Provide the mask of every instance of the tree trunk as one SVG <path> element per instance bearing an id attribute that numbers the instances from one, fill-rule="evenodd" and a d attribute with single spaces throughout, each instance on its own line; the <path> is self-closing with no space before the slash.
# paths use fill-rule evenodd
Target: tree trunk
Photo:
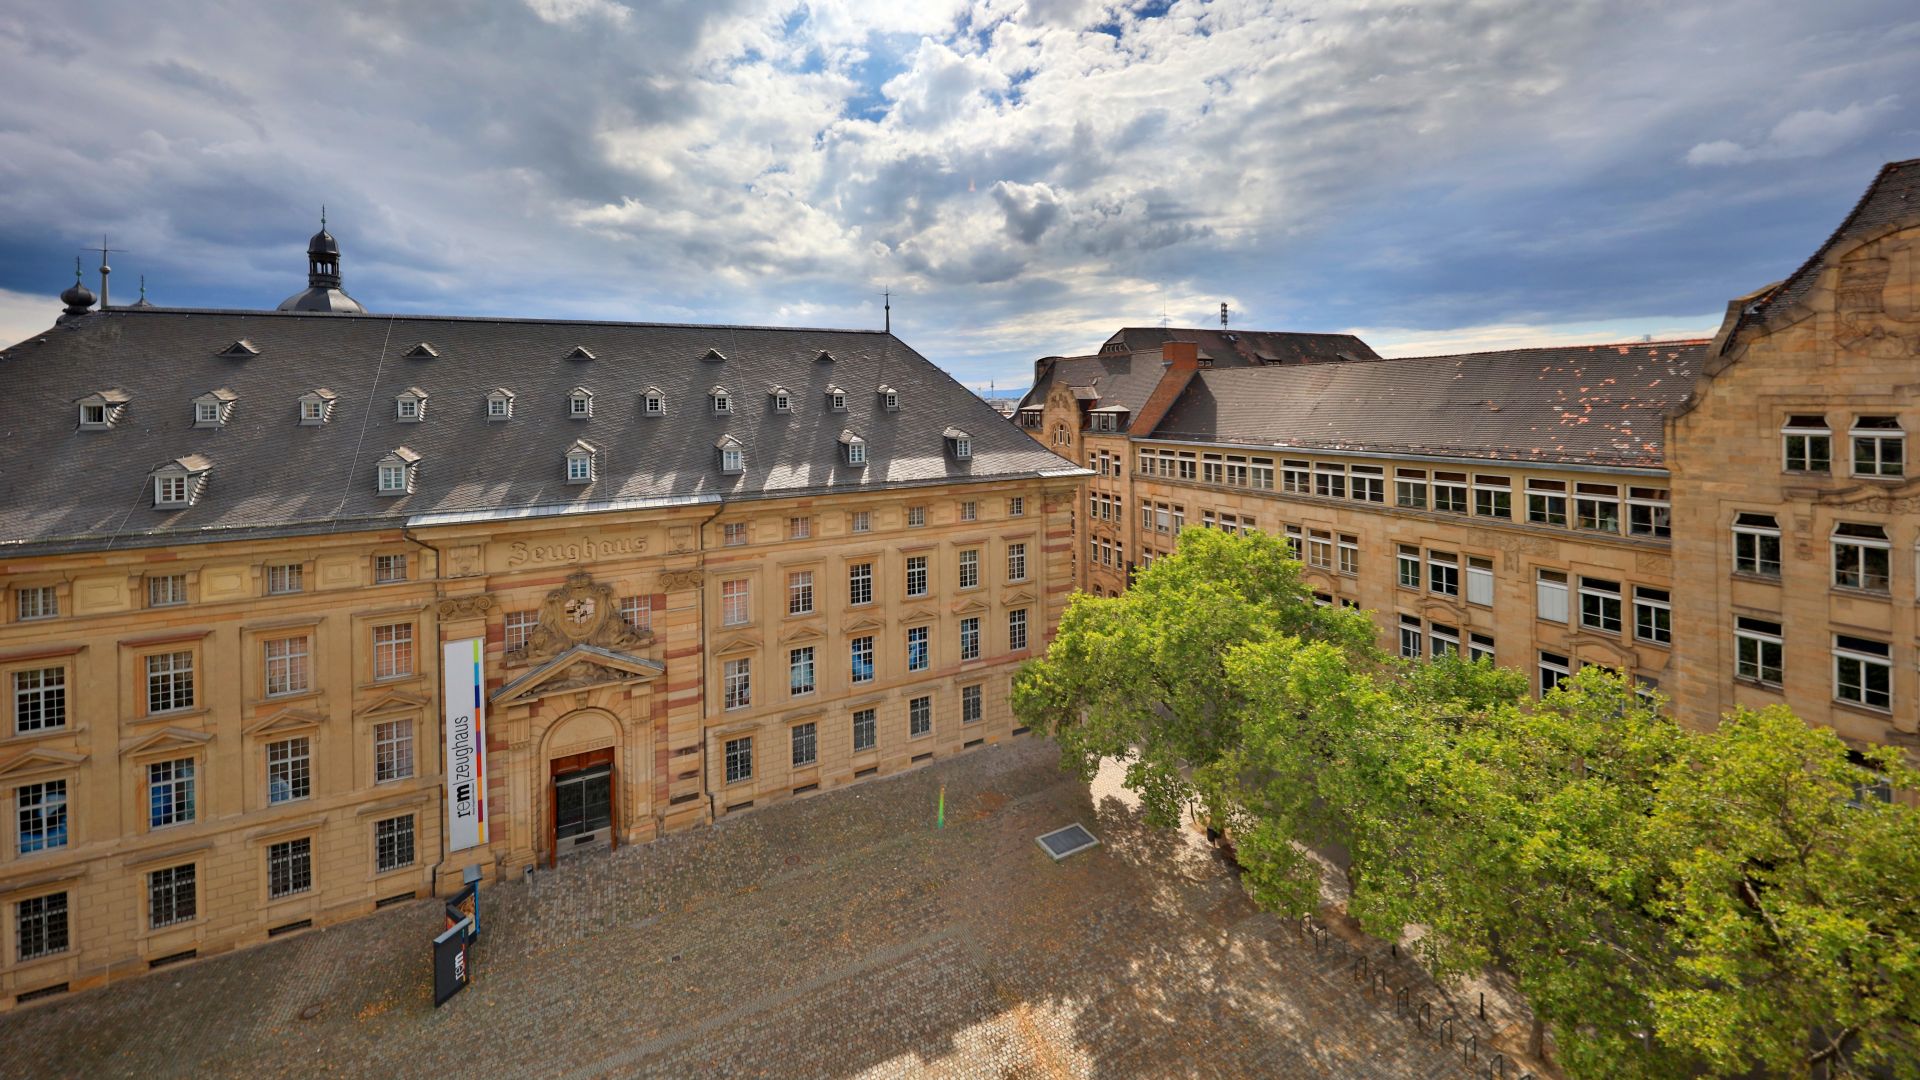
<path id="1" fill-rule="evenodd" d="M 1531 1019 L 1531 1025 L 1528 1043 L 1528 1053 L 1534 1060 L 1545 1063 L 1544 1041 L 1545 1031 L 1544 1021 L 1536 1014 Z"/>

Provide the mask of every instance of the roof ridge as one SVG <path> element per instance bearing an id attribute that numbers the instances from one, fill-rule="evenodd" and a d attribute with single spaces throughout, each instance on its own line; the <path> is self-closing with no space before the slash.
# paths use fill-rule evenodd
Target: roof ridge
<path id="1" fill-rule="evenodd" d="M 1743 323 L 1748 316 L 1759 314 L 1815 267 L 1852 226 L 1888 176 L 1897 169 L 1920 164 L 1920 158 L 1884 163 L 1880 169 L 1830 235 L 1790 274 L 1779 281 L 1740 315 Z"/>
<path id="2" fill-rule="evenodd" d="M 758 324 L 694 323 L 623 320 L 608 320 L 413 313 L 363 312 L 359 313 L 288 311 L 253 309 L 162 307 L 135 308 L 128 306 L 95 311 L 89 315 L 194 315 L 255 316 L 285 318 L 317 318 L 332 321 L 356 319 L 520 324 L 634 328 L 772 331 L 789 332 L 891 335 L 888 330 L 850 327 L 814 327 Z"/>
<path id="3" fill-rule="evenodd" d="M 1460 353 L 1425 354 L 1418 356 L 1392 357 L 1381 357 L 1380 360 L 1415 360 L 1460 359 L 1483 356 L 1508 355 L 1526 352 L 1536 352 L 1552 350 L 1609 349 L 1640 347 L 1655 348 L 1665 346 L 1702 346 L 1711 344 L 1711 337 L 1679 338 L 1624 342 L 1620 341 L 1555 345 L 1524 346 L 1506 349 L 1488 350 Z M 1374 361 L 1349 361 L 1363 363 Z"/>

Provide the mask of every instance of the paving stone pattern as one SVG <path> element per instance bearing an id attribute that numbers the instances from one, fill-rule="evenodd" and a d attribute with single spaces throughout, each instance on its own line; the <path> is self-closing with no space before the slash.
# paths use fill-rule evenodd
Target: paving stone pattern
<path id="1" fill-rule="evenodd" d="M 0 1017 L 5 1076 L 243 1076 L 1098 1077 L 1457 1077 L 1479 1073 L 1351 976 L 1352 948 L 1321 946 L 1251 906 L 1227 869 L 1186 836 L 1144 827 L 1129 806 L 1060 772 L 1052 745 L 1025 739 L 901 776 L 772 807 L 640 847 L 582 855 L 547 874 L 486 889 L 473 985 L 443 1008 L 432 1009 L 428 943 L 441 924 L 439 901 L 425 902 Z M 1090 826 L 1103 846 L 1054 864 L 1033 841 L 1039 833 L 1077 821 Z M 936 792 L 947 789 L 947 828 L 933 828 Z"/>

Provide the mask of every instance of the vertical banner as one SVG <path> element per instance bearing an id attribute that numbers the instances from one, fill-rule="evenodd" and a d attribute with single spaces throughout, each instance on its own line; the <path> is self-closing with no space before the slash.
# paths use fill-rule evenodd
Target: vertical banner
<path id="1" fill-rule="evenodd" d="M 488 837 L 485 802 L 485 719 L 484 714 L 483 639 L 472 638 L 444 642 L 442 659 L 448 826 L 448 852 L 486 844 Z"/>

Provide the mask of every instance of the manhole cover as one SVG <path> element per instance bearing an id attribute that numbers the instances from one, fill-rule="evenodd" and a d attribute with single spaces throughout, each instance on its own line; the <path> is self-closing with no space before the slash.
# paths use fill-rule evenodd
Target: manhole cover
<path id="1" fill-rule="evenodd" d="M 1049 855 L 1056 862 L 1097 845 L 1099 841 L 1083 826 L 1077 823 L 1036 837 L 1036 841 Z"/>

